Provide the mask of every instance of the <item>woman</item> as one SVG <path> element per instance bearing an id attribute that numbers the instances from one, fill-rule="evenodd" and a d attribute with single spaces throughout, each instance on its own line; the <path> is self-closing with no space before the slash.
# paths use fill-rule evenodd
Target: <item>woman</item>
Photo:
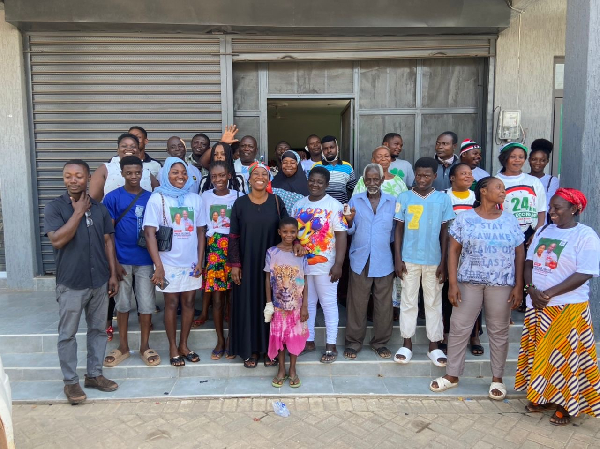
<path id="1" fill-rule="evenodd" d="M 306 175 L 300 164 L 300 157 L 294 150 L 288 150 L 283 153 L 281 160 L 281 169 L 274 178 L 272 182 L 273 193 L 282 198 L 285 204 L 286 210 L 291 211 L 295 203 L 300 199 L 308 195 L 308 185 Z"/>
<path id="2" fill-rule="evenodd" d="M 150 197 L 144 217 L 143 226 L 147 247 L 156 269 L 151 281 L 164 293 L 165 307 L 165 328 L 169 344 L 170 360 L 171 366 L 185 366 L 185 360 L 196 363 L 200 361 L 199 356 L 187 346 L 188 338 L 194 316 L 194 303 L 196 290 L 201 287 L 202 262 L 204 258 L 206 221 L 203 213 L 202 200 L 200 196 L 190 191 L 195 181 L 188 177 L 186 165 L 178 157 L 168 157 L 160 174 L 160 185 Z M 171 250 L 159 252 L 155 234 L 160 225 L 173 228 Z M 189 218 L 195 225 L 195 230 L 176 226 L 177 216 L 181 216 L 184 210 Z M 177 308 L 181 306 L 181 328 L 179 346 L 176 342 L 177 320 Z"/>
<path id="3" fill-rule="evenodd" d="M 528 160 L 531 168 L 530 175 L 539 179 L 542 185 L 546 190 L 546 196 L 548 203 L 548 211 L 550 200 L 555 193 L 559 186 L 559 180 L 558 178 L 544 172 L 544 170 L 549 162 L 551 153 L 553 149 L 553 144 L 545 139 L 537 139 L 532 142 L 530 155 Z M 547 214 L 545 223 L 549 223 L 549 218 Z"/>
<path id="4" fill-rule="evenodd" d="M 218 142 L 211 148 L 210 155 L 209 166 L 218 161 L 224 162 L 227 166 L 229 171 L 232 175 L 228 182 L 228 189 L 234 190 L 243 194 L 247 193 L 246 185 L 243 176 L 240 174 L 236 174 L 234 167 L 234 161 L 231 147 L 228 143 L 222 142 Z M 202 178 L 201 183 L 200 192 L 201 194 L 207 191 L 214 189 L 214 186 L 211 181 L 210 175 L 207 175 Z"/>
<path id="5" fill-rule="evenodd" d="M 266 303 L 265 276 L 263 271 L 267 249 L 279 243 L 280 239 L 277 232 L 280 219 L 288 216 L 283 200 L 267 191 L 270 178 L 269 168 L 262 163 L 254 162 L 249 168 L 249 181 L 251 192 L 235 201 L 232 208 L 227 263 L 232 268 L 231 275 L 234 284 L 230 314 L 230 328 L 228 354 L 242 356 L 245 368 L 255 368 L 260 354 L 267 352 L 269 339 L 269 324 L 264 322 L 263 310 Z M 277 359 L 271 360 L 265 355 L 264 366 L 277 366 Z"/>
<path id="6" fill-rule="evenodd" d="M 455 214 L 458 215 L 467 210 L 473 209 L 473 205 L 476 199 L 474 192 L 470 190 L 473 183 L 473 175 L 470 166 L 466 163 L 458 163 L 450 168 L 449 176 L 451 183 L 451 188 L 444 191 L 450 198 Z M 439 345 L 443 352 L 447 352 L 447 340 L 450 327 L 450 318 L 452 314 L 452 305 L 448 298 L 449 281 L 444 283 L 442 291 L 442 309 L 444 332 L 444 342 Z M 484 348 L 481 346 L 479 337 L 482 333 L 481 328 L 482 315 L 480 313 L 472 330 L 470 343 L 471 349 L 471 353 L 476 356 L 480 356 L 484 354 Z"/>
<path id="7" fill-rule="evenodd" d="M 391 164 L 391 154 L 389 148 L 385 146 L 381 146 L 373 150 L 371 162 L 382 166 L 384 173 L 384 181 L 381 187 L 382 192 L 396 197 L 401 193 L 407 190 L 407 187 L 402 178 L 389 172 L 389 168 Z M 362 175 L 353 191 L 353 195 L 360 193 L 366 192 L 366 189 Z"/>
<path id="8" fill-rule="evenodd" d="M 558 426 L 569 424 L 571 418 L 583 413 L 600 417 L 600 380 L 589 303 L 589 279 L 599 276 L 600 250 L 600 239 L 593 229 L 575 220 L 585 209 L 587 201 L 582 192 L 568 188 L 558 188 L 550 203 L 550 216 L 553 224 L 546 225 L 536 233 L 528 252 L 525 267 L 525 290 L 527 294 L 527 306 L 516 373 L 515 390 L 527 392 L 527 397 L 531 402 L 526 408 L 528 412 L 541 412 L 548 409 L 556 409 L 550 420 L 551 424 Z M 552 246 L 557 257 L 555 263 L 536 262 L 536 254 L 542 245 L 546 248 L 542 255 L 548 255 Z"/>
<path id="9" fill-rule="evenodd" d="M 473 209 L 464 212 L 457 216 L 450 228 L 450 243 L 448 257 L 449 289 L 448 297 L 453 306 L 448 344 L 448 359 L 445 376 L 436 379 L 430 383 L 430 390 L 440 392 L 457 386 L 464 369 L 467 342 L 479 314 L 484 306 L 491 354 L 492 381 L 488 394 L 491 399 L 504 400 L 507 390 L 502 381 L 509 345 L 509 324 L 511 308 L 517 308 L 522 299 L 524 257 L 523 234 L 514 215 L 497 208 L 504 202 L 506 194 L 503 182 L 493 176 L 479 180 L 475 190 L 476 201 Z"/>

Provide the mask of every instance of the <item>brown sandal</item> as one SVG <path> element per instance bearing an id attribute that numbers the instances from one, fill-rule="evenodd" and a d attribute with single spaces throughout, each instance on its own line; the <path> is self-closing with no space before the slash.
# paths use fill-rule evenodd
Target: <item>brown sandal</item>
<path id="1" fill-rule="evenodd" d="M 144 362 L 147 366 L 157 366 L 161 363 L 161 359 L 157 352 L 156 351 L 152 349 L 147 349 L 142 355 L 141 353 L 141 357 Z M 149 359 L 154 358 L 154 361 Z"/>

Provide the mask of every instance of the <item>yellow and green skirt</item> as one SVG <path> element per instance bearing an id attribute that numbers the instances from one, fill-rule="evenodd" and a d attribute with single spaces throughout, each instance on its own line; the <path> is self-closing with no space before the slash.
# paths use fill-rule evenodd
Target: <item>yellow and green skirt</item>
<path id="1" fill-rule="evenodd" d="M 572 417 L 584 413 L 596 417 L 600 417 L 600 373 L 598 367 L 596 349 L 589 306 L 585 303 L 546 307 L 541 310 L 530 308 L 526 312 L 521 342 L 515 384 L 515 391 L 527 391 L 527 398 L 534 404 L 554 404 L 562 406 Z"/>

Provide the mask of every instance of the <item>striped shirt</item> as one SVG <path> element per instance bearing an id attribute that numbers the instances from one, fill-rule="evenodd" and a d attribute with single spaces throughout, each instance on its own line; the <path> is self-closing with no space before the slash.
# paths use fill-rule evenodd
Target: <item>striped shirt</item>
<path id="1" fill-rule="evenodd" d="M 349 197 L 357 183 L 356 175 L 351 164 L 344 161 L 340 161 L 334 165 L 330 164 L 324 165 L 320 162 L 318 162 L 312 167 L 320 165 L 327 169 L 330 173 L 330 179 L 328 187 L 325 192 L 343 204 L 348 203 Z"/>

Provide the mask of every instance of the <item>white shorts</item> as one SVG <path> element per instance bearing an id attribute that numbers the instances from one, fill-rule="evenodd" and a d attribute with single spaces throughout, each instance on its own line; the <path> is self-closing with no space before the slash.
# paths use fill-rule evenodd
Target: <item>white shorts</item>
<path id="1" fill-rule="evenodd" d="M 165 293 L 177 293 L 196 290 L 201 288 L 202 284 L 202 277 L 195 278 L 197 277 L 190 276 L 191 268 L 189 267 L 175 267 L 164 265 L 165 275 L 165 279 L 170 283 L 163 291 L 157 285 L 156 289 Z"/>

